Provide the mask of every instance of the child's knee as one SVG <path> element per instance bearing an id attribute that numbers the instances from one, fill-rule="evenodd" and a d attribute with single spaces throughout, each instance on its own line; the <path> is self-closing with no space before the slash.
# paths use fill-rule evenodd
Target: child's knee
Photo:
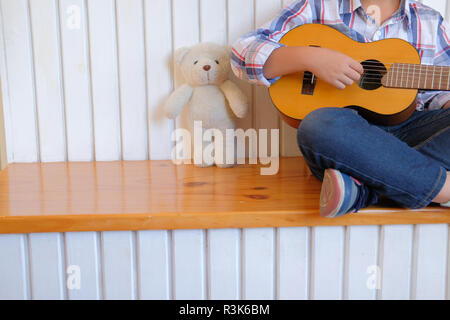
<path id="1" fill-rule="evenodd" d="M 307 145 L 317 140 L 321 141 L 325 140 L 329 143 L 332 143 L 334 139 L 338 139 L 340 135 L 339 133 L 346 128 L 350 126 L 355 117 L 359 117 L 355 110 L 344 108 L 322 108 L 314 111 L 307 115 L 302 121 L 298 129 L 297 136 L 299 145 Z"/>

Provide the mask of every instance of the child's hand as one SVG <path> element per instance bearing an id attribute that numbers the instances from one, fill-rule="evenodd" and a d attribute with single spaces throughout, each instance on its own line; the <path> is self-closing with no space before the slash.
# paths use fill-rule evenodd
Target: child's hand
<path id="1" fill-rule="evenodd" d="M 354 82 L 359 80 L 364 71 L 363 67 L 359 62 L 348 56 L 332 49 L 322 48 L 312 48 L 309 61 L 311 72 L 319 78 L 340 89 L 345 89 L 345 87 L 353 84 Z"/>

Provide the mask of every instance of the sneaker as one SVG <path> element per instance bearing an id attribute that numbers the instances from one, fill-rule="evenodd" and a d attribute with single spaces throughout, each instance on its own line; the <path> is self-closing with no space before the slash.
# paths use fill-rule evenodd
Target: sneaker
<path id="1" fill-rule="evenodd" d="M 449 207 L 450 209 L 450 200 L 449 202 L 443 203 L 440 205 L 443 207 Z"/>
<path id="2" fill-rule="evenodd" d="M 320 215 L 323 217 L 332 218 L 341 216 L 351 212 L 356 212 L 357 210 L 355 207 L 360 190 L 361 183 L 355 179 L 335 169 L 325 169 L 320 198 Z"/>

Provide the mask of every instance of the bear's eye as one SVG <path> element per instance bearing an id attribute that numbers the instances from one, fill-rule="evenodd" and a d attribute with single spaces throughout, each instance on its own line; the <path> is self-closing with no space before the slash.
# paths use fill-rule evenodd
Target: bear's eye
<path id="1" fill-rule="evenodd" d="M 220 65 L 219 64 L 219 61 L 217 60 L 215 60 L 216 64 Z"/>
<path id="2" fill-rule="evenodd" d="M 199 62 L 197 61 L 195 61 L 194 64 L 195 65 Z"/>

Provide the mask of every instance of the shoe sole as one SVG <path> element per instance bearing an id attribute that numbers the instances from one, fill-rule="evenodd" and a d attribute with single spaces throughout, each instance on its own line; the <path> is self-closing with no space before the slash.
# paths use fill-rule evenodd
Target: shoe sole
<path id="1" fill-rule="evenodd" d="M 344 200 L 344 196 L 343 192 L 345 185 L 342 177 L 337 170 L 331 169 L 327 169 L 324 173 L 324 177 L 321 190 L 320 199 L 320 216 L 327 218 L 334 218 L 337 214 L 342 206 Z"/>

